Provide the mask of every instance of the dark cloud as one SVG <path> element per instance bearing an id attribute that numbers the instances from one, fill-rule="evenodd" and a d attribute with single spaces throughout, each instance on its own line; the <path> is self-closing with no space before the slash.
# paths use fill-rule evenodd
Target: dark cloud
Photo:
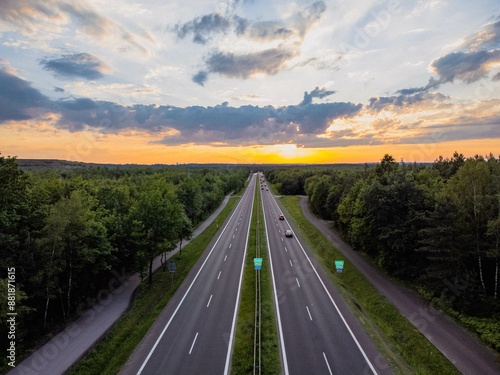
<path id="1" fill-rule="evenodd" d="M 227 102 L 212 107 L 194 106 L 183 108 L 171 106 L 143 105 L 123 106 L 116 103 L 85 98 L 54 100 L 49 100 L 27 82 L 0 69 L 0 121 L 19 120 L 33 118 L 32 112 L 36 109 L 38 114 L 54 113 L 58 115 L 55 125 L 59 128 L 74 132 L 90 129 L 104 133 L 117 133 L 130 129 L 138 129 L 150 132 L 157 132 L 175 129 L 177 135 L 165 137 L 163 144 L 179 144 L 197 142 L 201 144 L 209 144 L 223 141 L 231 145 L 252 144 L 275 144 L 281 142 L 290 142 L 302 134 L 322 134 L 334 119 L 355 116 L 362 108 L 362 104 L 344 103 L 304 104 L 281 107 L 266 106 L 262 107 L 250 105 L 232 108 Z M 315 98 L 328 94 L 322 89 L 316 89 L 311 92 Z"/>
<path id="2" fill-rule="evenodd" d="M 54 91 L 56 92 L 60 92 L 61 93 L 65 92 L 65 89 L 58 87 L 54 87 Z"/>
<path id="3" fill-rule="evenodd" d="M 234 16 L 233 18 L 235 29 L 236 34 L 239 35 L 243 35 L 247 29 L 250 23 L 250 21 L 244 18 L 238 16 Z"/>
<path id="4" fill-rule="evenodd" d="M 422 91 L 414 94 L 408 95 L 403 94 L 386 97 L 371 97 L 369 100 L 368 108 L 377 112 L 387 108 L 388 107 L 404 107 L 413 105 L 417 104 L 422 105 L 428 103 L 441 102 L 450 98 L 440 93 L 430 93 Z"/>
<path id="5" fill-rule="evenodd" d="M 104 72 L 109 69 L 106 64 L 96 57 L 87 53 L 78 53 L 80 54 L 67 55 L 54 59 L 44 59 L 40 61 L 40 64 L 47 70 L 54 72 L 58 76 L 64 78 L 71 78 L 78 77 L 90 80 L 98 79 L 102 77 Z"/>
<path id="6" fill-rule="evenodd" d="M 294 57 L 296 53 L 290 50 L 286 50 L 278 48 L 274 48 L 259 52 L 239 55 L 217 51 L 212 53 L 205 61 L 208 72 L 217 73 L 227 77 L 236 78 L 241 78 L 245 79 L 255 74 L 262 73 L 272 75 L 277 73 L 284 67 L 286 62 Z"/>
<path id="7" fill-rule="evenodd" d="M 37 90 L 31 87 L 31 84 L 26 81 L 15 76 L 0 68 L 0 122 L 3 122 L 13 120 L 25 120 L 34 118 L 33 109 L 47 107 L 49 104 L 49 100 Z"/>
<path id="8" fill-rule="evenodd" d="M 208 76 L 206 72 L 204 71 L 199 71 L 194 77 L 193 75 L 192 81 L 202 86 L 204 86 L 205 83 L 208 78 Z"/>
<path id="9" fill-rule="evenodd" d="M 437 88 L 440 86 L 441 82 L 440 80 L 437 80 L 432 77 L 431 77 L 427 85 L 422 87 L 405 89 L 398 90 L 397 93 L 401 95 L 411 95 L 415 94 L 429 91 L 431 89 Z"/>
<path id="10" fill-rule="evenodd" d="M 488 51 L 484 50 L 469 52 L 454 52 L 446 55 L 433 61 L 431 66 L 438 75 L 442 83 L 452 82 L 456 79 L 461 80 L 467 83 L 471 83 L 487 76 L 491 68 L 492 63 L 496 63 L 500 62 L 500 49 Z"/>
<path id="11" fill-rule="evenodd" d="M 171 107 L 167 108 L 162 107 L 154 111 L 159 114 L 165 126 L 178 130 L 180 132 L 172 136 L 166 136 L 160 143 L 168 145 L 176 145 L 186 143 L 204 144 L 224 141 L 229 145 L 272 144 L 283 142 L 291 142 L 299 136 L 305 134 L 322 134 L 334 119 L 355 116 L 363 106 L 350 103 L 328 103 L 326 104 L 311 104 L 307 106 L 295 105 L 296 106 L 277 107 L 267 106 L 263 107 L 253 106 L 231 107 L 224 104 L 212 107 L 193 107 L 181 108 Z"/>
<path id="12" fill-rule="evenodd" d="M 193 34 L 193 42 L 204 44 L 206 43 L 210 34 L 223 32 L 231 26 L 231 20 L 218 13 L 213 13 L 196 18 L 183 24 L 177 24 L 174 29 L 180 39 L 185 38 L 188 34 Z"/>
<path id="13" fill-rule="evenodd" d="M 193 35 L 193 42 L 203 44 L 207 43 L 211 35 L 225 32 L 233 28 L 236 35 L 260 41 L 287 40 L 291 38 L 296 38 L 303 39 L 305 35 L 314 23 L 318 21 L 326 9 L 326 4 L 322 1 L 317 1 L 308 7 L 293 14 L 280 21 L 274 21 L 270 20 L 266 21 L 252 22 L 245 18 L 235 15 L 231 17 L 223 15 L 219 13 L 213 13 L 198 17 L 184 23 L 179 23 L 172 29 L 180 39 L 184 39 L 187 35 Z"/>
<path id="14" fill-rule="evenodd" d="M 312 99 L 315 98 L 320 98 L 320 99 L 331 95 L 335 93 L 335 91 L 329 91 L 324 87 L 320 89 L 317 85 L 314 90 L 313 89 L 310 93 L 306 92 L 304 92 L 304 97 L 303 101 L 299 104 L 303 105 L 307 105 L 312 103 Z"/>
<path id="15" fill-rule="evenodd" d="M 54 113 L 55 127 L 73 132 L 86 131 L 115 134 L 130 130 L 139 130 L 153 133 L 170 134 L 157 143 L 168 145 L 195 144 L 222 146 L 267 145 L 292 143 L 306 147 L 329 147 L 371 144 L 398 143 L 404 144 L 440 142 L 454 140 L 500 138 L 500 115 L 476 116 L 473 111 L 463 113 L 441 124 L 427 126 L 421 121 L 411 124 L 403 123 L 396 117 L 381 118 L 373 122 L 371 131 L 360 131 L 354 128 L 342 129 L 328 133 L 328 137 L 319 137 L 335 120 L 355 117 L 365 110 L 386 108 L 396 113 L 399 107 L 434 105 L 447 98 L 440 93 L 419 92 L 411 95 L 371 98 L 369 106 L 344 102 L 316 104 L 306 101 L 299 104 L 280 107 L 266 106 L 250 106 L 232 107 L 226 102 L 212 107 L 194 106 L 182 108 L 173 106 L 141 105 L 124 106 L 116 103 L 85 98 L 57 100 L 50 100 L 24 80 L 4 69 L 0 69 L 0 123 L 38 118 L 42 118 L 46 113 Z M 395 137 L 393 132 L 410 128 L 418 130 L 417 135 Z M 310 98 L 327 96 L 328 91 L 316 88 L 305 96 Z"/>
<path id="16" fill-rule="evenodd" d="M 434 60 L 431 65 L 434 71 L 439 77 L 440 83 L 453 82 L 456 80 L 460 80 L 468 84 L 479 80 L 487 76 L 494 65 L 500 62 L 500 20 L 486 25 L 480 30 L 466 38 L 459 51 L 453 52 Z"/>
<path id="17" fill-rule="evenodd" d="M 403 89 L 396 91 L 401 96 L 395 99 L 404 101 L 408 96 L 425 93 L 432 89 L 437 89 L 440 85 L 448 82 L 452 83 L 457 80 L 470 84 L 488 76 L 494 65 L 500 63 L 500 21 L 487 24 L 481 30 L 466 37 L 460 48 L 461 50 L 447 54 L 434 60 L 431 64 L 432 69 L 438 76 L 438 78 L 431 78 L 426 86 Z M 493 81 L 500 80 L 500 72 L 491 78 Z M 382 103 L 374 98 L 374 104 L 378 105 Z M 415 96 L 416 101 L 421 97 Z"/>

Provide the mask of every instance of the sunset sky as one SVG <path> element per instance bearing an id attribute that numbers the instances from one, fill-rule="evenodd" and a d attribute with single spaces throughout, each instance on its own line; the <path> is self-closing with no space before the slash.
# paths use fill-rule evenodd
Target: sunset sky
<path id="1" fill-rule="evenodd" d="M 354 1 L 194 0 L 175 1 L 88 0 L 0 0 L 0 154 L 25 158 L 59 159 L 103 163 L 333 163 L 378 161 L 387 153 L 409 162 L 435 160 L 439 155 L 450 156 L 456 150 L 467 155 L 500 153 L 500 2 L 496 0 Z"/>

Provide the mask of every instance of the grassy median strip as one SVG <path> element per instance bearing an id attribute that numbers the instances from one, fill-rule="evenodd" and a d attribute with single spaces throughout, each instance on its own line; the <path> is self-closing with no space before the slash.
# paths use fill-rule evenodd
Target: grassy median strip
<path id="1" fill-rule="evenodd" d="M 261 201 L 260 189 L 256 188 L 253 213 L 251 224 L 249 241 L 243 279 L 242 292 L 237 324 L 232 362 L 231 373 L 236 375 L 253 373 L 254 347 L 255 282 L 256 274 L 253 261 L 256 253 L 257 237 L 256 227 L 258 218 L 259 224 L 260 256 L 263 260 L 261 275 L 262 341 L 261 345 L 262 365 L 262 374 L 272 375 L 281 373 L 281 367 L 276 326 L 269 265 L 267 253 L 266 240 Z"/>
<path id="2" fill-rule="evenodd" d="M 373 286 L 312 223 L 305 218 L 299 204 L 299 196 L 286 196 L 278 199 L 288 213 L 288 217 L 293 222 L 329 277 L 338 288 L 343 297 L 373 340 L 379 350 L 389 363 L 396 374 L 461 374 L 454 365 L 419 331 L 390 303 Z M 335 260 L 344 260 L 344 272 L 338 274 L 335 270 Z"/>
<path id="3" fill-rule="evenodd" d="M 230 198 L 228 204 L 209 227 L 183 248 L 182 257 L 177 254 L 171 258 L 176 264 L 176 271 L 172 285 L 171 276 L 168 272 L 162 272 L 160 268 L 154 275 L 152 286 L 144 284 L 139 287 L 132 309 L 121 317 L 96 346 L 92 349 L 75 365 L 66 373 L 71 375 L 82 374 L 117 374 L 128 359 L 182 282 L 209 244 L 237 203 L 239 198 Z"/>

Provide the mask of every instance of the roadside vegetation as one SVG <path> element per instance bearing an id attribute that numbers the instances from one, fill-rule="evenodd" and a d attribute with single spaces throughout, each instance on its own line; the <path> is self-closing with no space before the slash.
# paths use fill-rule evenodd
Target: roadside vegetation
<path id="1" fill-rule="evenodd" d="M 178 253 L 170 259 L 176 263 L 176 270 L 172 284 L 170 273 L 157 269 L 151 285 L 145 282 L 139 288 L 131 310 L 125 314 L 91 351 L 81 360 L 67 372 L 68 375 L 117 374 L 126 362 L 149 329 L 183 281 L 233 209 L 238 202 L 238 198 L 230 198 L 228 204 L 211 225 L 201 234 L 192 240 L 183 250 L 182 258 Z"/>
<path id="2" fill-rule="evenodd" d="M 262 366 L 261 370 L 263 375 L 277 375 L 281 373 L 281 366 L 279 350 L 270 274 L 261 199 L 261 191 L 257 183 L 250 232 L 249 241 L 243 279 L 241 299 L 239 310 L 232 362 L 231 373 L 235 375 L 246 374 L 253 374 L 254 348 L 255 288 L 256 271 L 254 267 L 254 262 L 257 246 L 260 246 L 260 256 L 263 260 L 261 275 L 262 338 L 261 349 Z"/>
<path id="3" fill-rule="evenodd" d="M 452 158 L 440 158 L 428 165 L 398 163 L 388 154 L 374 168 L 366 165 L 364 169 L 308 168 L 271 168 L 265 171 L 266 178 L 272 183 L 280 194 L 307 194 L 312 212 L 324 219 L 329 220 L 353 248 L 366 254 L 376 266 L 398 281 L 416 290 L 434 305 L 454 318 L 496 351 L 500 353 L 500 292 L 498 288 L 500 267 L 500 160 L 492 155 L 467 158 L 456 152 Z"/>

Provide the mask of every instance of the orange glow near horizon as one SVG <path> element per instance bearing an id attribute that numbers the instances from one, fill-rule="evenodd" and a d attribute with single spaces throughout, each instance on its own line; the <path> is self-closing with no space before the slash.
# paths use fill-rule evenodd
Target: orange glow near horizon
<path id="1" fill-rule="evenodd" d="M 325 148 L 300 148 L 293 144 L 270 145 L 266 146 L 257 145 L 244 147 L 197 145 L 169 146 L 152 143 L 162 138 L 144 132 L 132 131 L 119 135 L 84 132 L 72 133 L 62 130 L 50 129 L 34 130 L 27 126 L 14 128 L 7 126 L 0 129 L 0 151 L 3 156 L 15 156 L 21 159 L 55 159 L 96 163 L 133 164 L 219 163 L 236 164 L 262 164 L 313 163 L 321 164 L 378 162 L 387 153 L 391 155 L 398 161 L 402 159 L 406 162 L 432 162 L 441 155 L 451 157 L 456 150 L 466 156 L 485 155 L 491 152 L 496 156 L 500 155 L 500 139 L 469 140 L 426 144 L 403 144 L 371 145 Z"/>

